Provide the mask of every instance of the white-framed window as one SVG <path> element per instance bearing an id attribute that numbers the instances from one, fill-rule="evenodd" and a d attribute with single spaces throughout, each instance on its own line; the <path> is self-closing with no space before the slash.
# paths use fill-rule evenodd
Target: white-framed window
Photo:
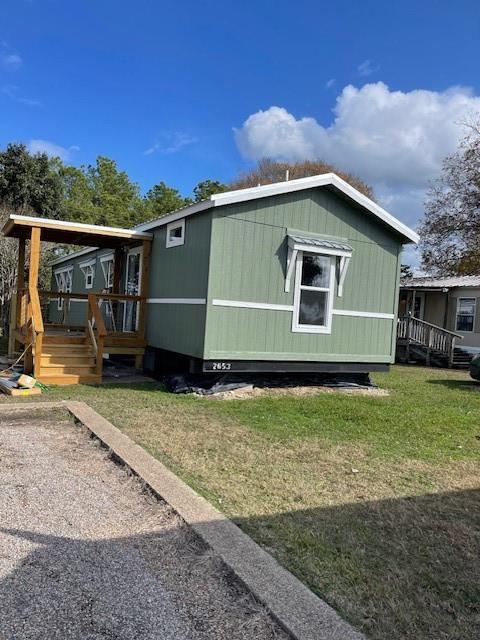
<path id="1" fill-rule="evenodd" d="M 80 269 L 84 275 L 85 281 L 85 289 L 90 289 L 93 287 L 95 271 L 95 259 L 86 262 L 80 263 Z"/>
<path id="2" fill-rule="evenodd" d="M 292 328 L 292 332 L 317 333 L 330 333 L 331 329 L 336 267 L 336 257 L 315 252 L 298 251 L 296 256 L 295 277 L 294 306 Z"/>
<path id="3" fill-rule="evenodd" d="M 456 320 L 456 330 L 463 332 L 473 332 L 474 330 L 476 307 L 476 298 L 472 297 L 461 297 L 457 299 Z"/>
<path id="4" fill-rule="evenodd" d="M 108 254 L 110 255 L 101 256 L 100 261 L 104 278 L 105 288 L 110 290 L 113 286 L 114 270 L 114 258 L 113 254 Z"/>
<path id="5" fill-rule="evenodd" d="M 72 293 L 73 267 L 67 267 L 55 271 L 54 274 L 57 287 L 57 291 L 64 293 Z M 57 308 L 60 312 L 64 307 L 64 298 L 59 297 L 57 300 Z"/>
<path id="6" fill-rule="evenodd" d="M 166 247 L 168 248 L 183 245 L 185 241 L 185 218 L 177 221 L 169 223 L 166 230 Z"/>

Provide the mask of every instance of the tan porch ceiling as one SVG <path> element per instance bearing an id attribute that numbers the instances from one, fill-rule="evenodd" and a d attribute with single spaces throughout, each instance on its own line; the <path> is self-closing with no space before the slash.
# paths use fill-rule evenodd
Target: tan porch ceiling
<path id="1" fill-rule="evenodd" d="M 48 242 L 100 248 L 114 248 L 145 241 L 151 241 L 154 236 L 150 233 L 121 228 L 110 227 L 27 216 L 11 214 L 3 228 L 4 236 L 27 240 L 31 238 L 32 228 L 41 228 L 41 240 Z"/>

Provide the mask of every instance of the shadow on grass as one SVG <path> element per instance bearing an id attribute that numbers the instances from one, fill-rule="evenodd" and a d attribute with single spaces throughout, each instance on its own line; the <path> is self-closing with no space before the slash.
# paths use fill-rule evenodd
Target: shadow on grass
<path id="1" fill-rule="evenodd" d="M 405 640 L 450 639 L 477 640 L 480 621 L 480 490 L 463 491 L 367 502 L 292 512 L 277 515 L 237 520 L 240 527 L 274 552 L 278 560 L 339 611 L 345 618 L 373 639 L 401 638 Z"/>
<path id="2" fill-rule="evenodd" d="M 238 524 L 277 556 L 279 560 L 371 638 L 380 639 L 400 638 L 404 640 L 477 639 L 480 614 L 480 490 L 448 493 L 344 505 L 237 520 Z M 1 637 L 5 640 L 21 638 L 63 638 L 67 630 L 70 638 L 182 638 L 183 634 L 171 635 L 169 629 L 176 610 L 159 573 L 152 571 L 153 565 L 178 561 L 161 551 L 166 542 L 162 532 L 115 539 L 85 540 L 54 536 L 25 531 L 2 529 L 3 533 L 36 545 L 0 583 Z"/>
<path id="3" fill-rule="evenodd" d="M 472 378 L 468 378 L 460 380 L 456 379 L 432 379 L 425 381 L 429 384 L 445 386 L 449 389 L 463 391 L 461 390 L 469 389 L 480 390 L 480 381 L 477 381 Z"/>

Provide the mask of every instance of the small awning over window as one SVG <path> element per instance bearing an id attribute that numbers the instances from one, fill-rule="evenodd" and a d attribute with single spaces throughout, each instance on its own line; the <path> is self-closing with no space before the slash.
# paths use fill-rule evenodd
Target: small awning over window
<path id="1" fill-rule="evenodd" d="M 289 244 L 294 248 L 302 246 L 303 251 L 308 249 L 314 252 L 325 252 L 320 250 L 325 250 L 334 255 L 342 255 L 343 252 L 351 254 L 352 252 L 352 247 L 348 244 L 344 242 L 331 239 L 309 236 L 293 235 L 288 235 Z"/>
<path id="2" fill-rule="evenodd" d="M 285 285 L 285 291 L 289 293 L 290 287 L 290 282 L 299 251 L 334 256 L 338 257 L 337 266 L 337 284 L 338 282 L 337 294 L 340 298 L 343 294 L 343 287 L 348 267 L 353 250 L 351 246 L 342 239 L 338 239 L 326 237 L 302 235 L 295 233 L 287 233 L 288 243 L 288 250 L 287 271 Z"/>

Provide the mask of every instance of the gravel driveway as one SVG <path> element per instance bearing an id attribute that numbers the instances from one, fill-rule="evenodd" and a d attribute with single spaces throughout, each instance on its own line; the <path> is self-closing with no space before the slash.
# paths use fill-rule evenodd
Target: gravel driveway
<path id="1" fill-rule="evenodd" d="M 117 640 L 205 640 L 226 639 L 231 640 L 287 638 L 266 613 L 230 575 L 220 562 L 168 507 L 143 491 L 138 481 L 110 460 L 105 452 L 60 410 L 13 411 L 0 413 L 0 640 L 108 639 Z"/>

